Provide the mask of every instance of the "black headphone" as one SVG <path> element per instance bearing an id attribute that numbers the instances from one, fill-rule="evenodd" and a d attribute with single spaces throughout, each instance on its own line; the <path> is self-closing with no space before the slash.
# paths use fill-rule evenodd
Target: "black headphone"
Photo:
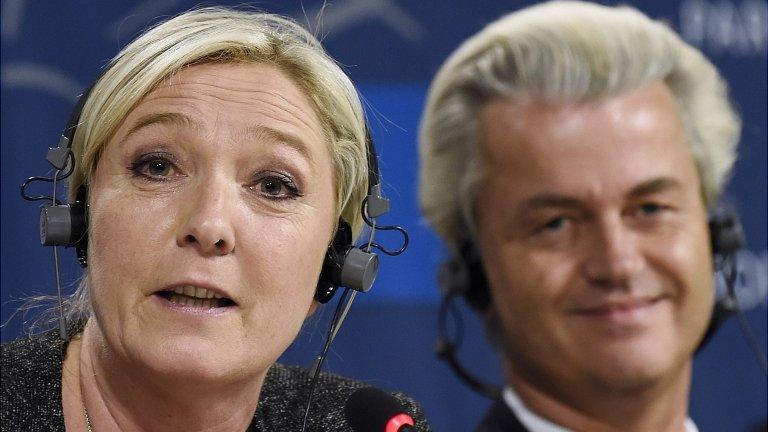
<path id="1" fill-rule="evenodd" d="M 479 252 L 472 241 L 466 240 L 459 245 L 458 251 L 438 267 L 438 283 L 442 298 L 438 318 L 438 337 L 435 347 L 436 356 L 448 363 L 452 369 L 470 388 L 487 397 L 494 398 L 500 394 L 500 389 L 476 377 L 461 364 L 457 356 L 457 351 L 461 344 L 462 328 L 457 329 L 458 337 L 450 337 L 447 327 L 448 314 L 452 314 L 460 324 L 460 313 L 453 302 L 456 297 L 463 296 L 468 304 L 477 311 L 485 311 L 491 304 L 490 290 Z M 711 320 L 697 351 L 709 340 L 725 319 L 740 310 L 736 300 L 734 286 L 738 271 L 735 255 L 745 244 L 743 231 L 738 215 L 734 209 L 727 207 L 719 207 L 709 215 L 709 225 L 710 239 L 716 271 L 722 272 L 728 288 L 725 297 L 716 299 Z"/>
<path id="2" fill-rule="evenodd" d="M 373 247 L 390 256 L 402 254 L 408 246 L 408 233 L 400 226 L 377 226 L 374 219 L 389 212 L 389 200 L 381 195 L 380 176 L 377 155 L 368 125 L 365 124 L 368 173 L 368 193 L 361 205 L 361 212 L 364 222 L 369 226 L 371 231 L 366 250 L 361 246 L 354 245 L 350 223 L 340 218 L 336 232 L 326 254 L 314 298 L 321 303 L 328 303 L 340 286 L 367 293 L 374 283 L 379 267 L 379 256 L 369 249 Z M 71 148 L 84 106 L 95 84 L 94 82 L 79 98 L 70 116 L 57 147 L 48 149 L 46 160 L 56 169 L 53 177 L 34 176 L 27 179 L 21 186 L 21 196 L 28 201 L 47 200 L 51 203 L 42 207 L 40 217 L 40 240 L 42 245 L 74 247 L 80 267 L 87 267 L 87 241 L 88 219 L 87 188 L 84 184 L 78 187 L 74 201 L 66 203 L 59 202 L 56 193 L 57 183 L 67 179 L 74 170 L 75 160 Z M 404 242 L 398 250 L 391 251 L 372 241 L 376 230 L 392 230 L 400 232 L 403 236 Z M 29 185 L 37 181 L 53 183 L 53 195 L 30 196 L 26 190 Z"/>

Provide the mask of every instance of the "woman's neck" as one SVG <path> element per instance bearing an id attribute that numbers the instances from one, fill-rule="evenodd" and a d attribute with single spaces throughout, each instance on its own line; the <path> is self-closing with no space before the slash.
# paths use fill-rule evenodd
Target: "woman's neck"
<path id="1" fill-rule="evenodd" d="M 133 364 L 117 355 L 107 345 L 94 320 L 90 320 L 81 337 L 70 343 L 64 363 L 64 408 L 67 430 L 86 431 L 85 408 L 94 432 L 113 431 L 204 431 L 208 432 L 246 430 L 253 417 L 266 371 L 259 377 L 242 382 L 222 384 L 195 380 L 193 372 L 182 377 L 167 376 Z"/>

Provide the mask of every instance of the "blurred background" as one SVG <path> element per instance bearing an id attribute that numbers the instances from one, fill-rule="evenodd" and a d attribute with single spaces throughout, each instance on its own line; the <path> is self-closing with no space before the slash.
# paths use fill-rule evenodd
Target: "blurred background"
<path id="1" fill-rule="evenodd" d="M 420 401 L 436 431 L 470 431 L 486 412 L 490 401 L 469 391 L 433 353 L 439 293 L 435 276 L 436 265 L 445 258 L 445 249 L 419 216 L 416 192 L 418 122 L 430 79 L 456 45 L 501 15 L 532 3 L 525 1 L 479 0 L 466 1 L 338 0 L 331 2 L 284 0 L 249 3 L 257 7 L 293 17 L 320 36 L 328 50 L 345 68 L 364 97 L 381 162 L 385 194 L 392 200 L 392 211 L 379 222 L 401 224 L 411 232 L 411 247 L 398 258 L 383 257 L 381 274 L 372 292 L 359 297 L 329 356 L 325 370 L 358 378 L 380 387 L 406 392 Z M 88 1 L 84 0 L 50 1 L 2 0 L 2 176 L 2 342 L 17 338 L 25 329 L 25 317 L 11 316 L 22 301 L 33 294 L 55 294 L 52 251 L 38 245 L 38 206 L 21 200 L 18 187 L 26 177 L 48 173 L 45 150 L 55 145 L 78 95 L 96 78 L 107 61 L 146 26 L 200 3 L 177 0 Z M 660 0 L 627 2 L 655 18 L 662 19 L 713 60 L 730 84 L 732 98 L 745 123 L 735 175 L 728 189 L 728 199 L 740 211 L 750 252 L 744 259 L 749 267 L 746 284 L 766 287 L 766 48 L 768 44 L 768 3 L 764 0 Z M 691 415 L 702 432 L 747 430 L 766 419 L 767 381 L 732 317 L 696 357 L 691 400 Z M 465 341 L 458 355 L 469 368 L 490 381 L 501 383 L 498 357 L 488 345 L 478 319 L 464 307 Z M 310 321 L 281 361 L 309 366 L 321 347 L 332 307 L 325 307 Z M 764 299 L 746 313 L 762 353 L 766 351 L 766 304 Z M 72 251 L 64 252 L 63 272 L 69 293 L 80 272 Z M 383 233 L 376 240 L 394 246 L 400 239 Z M 235 6 L 243 1 L 216 3 Z"/>

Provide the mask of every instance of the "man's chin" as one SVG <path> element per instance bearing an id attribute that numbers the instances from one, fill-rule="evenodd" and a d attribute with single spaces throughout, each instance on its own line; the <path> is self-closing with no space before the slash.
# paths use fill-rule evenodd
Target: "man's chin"
<path id="1" fill-rule="evenodd" d="M 669 379 L 673 379 L 683 373 L 689 362 L 683 362 L 677 361 L 670 351 L 654 350 L 656 351 L 626 348 L 608 353 L 606 348 L 599 353 L 595 352 L 590 357 L 586 366 L 589 377 L 596 384 L 608 391 L 621 393 L 638 391 L 656 386 Z"/>

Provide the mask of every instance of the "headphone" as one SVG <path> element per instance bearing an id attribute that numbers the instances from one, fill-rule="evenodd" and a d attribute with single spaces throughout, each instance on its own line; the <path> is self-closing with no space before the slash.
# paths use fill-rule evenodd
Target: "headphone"
<path id="1" fill-rule="evenodd" d="M 456 297 L 463 296 L 472 309 L 483 312 L 490 307 L 492 301 L 488 283 L 479 252 L 472 241 L 464 240 L 456 251 L 438 267 L 438 282 L 442 299 L 438 316 L 438 338 L 435 345 L 435 352 L 440 359 L 447 362 L 452 369 L 470 388 L 487 397 L 494 398 L 500 394 L 500 389 L 478 378 L 467 370 L 458 359 L 457 352 L 463 337 L 459 310 L 453 302 Z M 738 215 L 734 209 L 727 207 L 719 207 L 709 213 L 709 224 L 710 240 L 716 272 L 721 272 L 726 282 L 727 289 L 723 296 L 715 299 L 713 314 L 705 334 L 697 349 L 701 349 L 712 336 L 717 328 L 732 314 L 741 312 L 735 292 L 735 282 L 739 272 L 736 257 L 738 251 L 744 248 L 745 244 L 743 231 Z M 457 324 L 457 337 L 450 337 L 447 323 L 449 313 L 453 316 Z"/>
<path id="2" fill-rule="evenodd" d="M 401 254 L 408 247 L 408 233 L 400 226 L 377 226 L 374 219 L 389 212 L 389 200 L 381 195 L 380 175 L 377 155 L 367 122 L 365 126 L 368 175 L 368 193 L 361 205 L 361 213 L 364 221 L 370 228 L 369 241 L 364 245 L 354 246 L 351 225 L 340 217 L 336 232 L 326 254 L 314 297 L 319 303 L 328 303 L 340 286 L 362 292 L 367 292 L 371 289 L 379 270 L 379 256 L 370 249 L 375 248 L 388 255 L 393 256 Z M 32 176 L 21 185 L 21 194 L 24 199 L 30 201 L 46 200 L 51 202 L 41 208 L 39 229 L 41 245 L 56 246 L 74 247 L 80 267 L 87 267 L 87 251 L 88 209 L 86 185 L 78 186 L 74 201 L 63 203 L 57 197 L 56 184 L 66 179 L 74 172 L 75 159 L 71 147 L 85 103 L 94 87 L 95 82 L 80 96 L 71 114 L 57 146 L 48 150 L 46 159 L 56 170 L 52 177 Z M 403 237 L 403 244 L 398 250 L 389 250 L 372 240 L 377 230 L 383 231 L 392 230 L 400 232 Z M 27 189 L 32 182 L 46 182 L 53 183 L 52 195 L 29 196 Z M 58 258 L 55 253 L 57 280 L 58 285 Z"/>

